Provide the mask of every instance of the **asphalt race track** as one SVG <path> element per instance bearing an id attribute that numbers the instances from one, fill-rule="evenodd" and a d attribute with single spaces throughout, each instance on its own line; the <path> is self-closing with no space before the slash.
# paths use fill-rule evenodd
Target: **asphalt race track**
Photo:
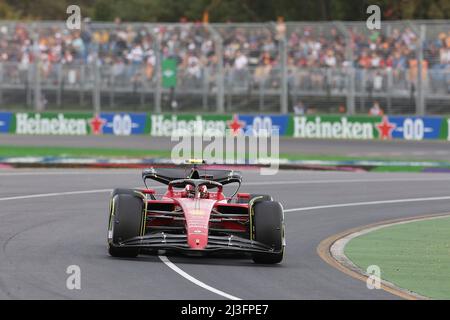
<path id="1" fill-rule="evenodd" d="M 139 170 L 54 170 L 5 170 L 0 172 L 0 299 L 129 299 L 225 299 L 224 293 L 240 299 L 397 299 L 398 297 L 381 290 L 368 290 L 364 282 L 352 278 L 328 265 L 315 252 L 321 240 L 350 228 L 389 219 L 446 212 L 450 212 L 450 174 L 341 173 L 323 172 L 282 171 L 276 176 L 262 176 L 256 171 L 244 172 L 244 185 L 241 191 L 257 193 L 269 193 L 284 204 L 287 229 L 287 249 L 283 264 L 272 266 L 255 265 L 250 259 L 209 257 L 201 258 L 168 255 L 169 260 L 197 281 L 190 281 L 171 269 L 156 256 L 141 256 L 136 259 L 117 259 L 108 256 L 106 246 L 109 188 L 141 186 Z M 77 264 L 81 269 L 81 290 L 67 290 L 66 285 L 66 267 Z M 385 200 L 410 199 L 393 203 L 385 203 Z M 210 287 L 199 287 L 198 281 Z M 336 203 L 349 205 L 335 207 Z"/>

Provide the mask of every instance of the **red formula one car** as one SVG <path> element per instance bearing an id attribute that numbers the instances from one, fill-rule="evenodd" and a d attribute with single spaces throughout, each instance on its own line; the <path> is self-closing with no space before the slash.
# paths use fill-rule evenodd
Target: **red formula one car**
<path id="1" fill-rule="evenodd" d="M 237 171 L 200 169 L 196 164 L 186 169 L 175 168 L 145 169 L 142 174 L 146 189 L 116 189 L 112 192 L 108 236 L 109 254 L 115 257 L 134 257 L 141 253 L 163 250 L 176 251 L 192 255 L 200 255 L 215 252 L 241 252 L 248 253 L 256 263 L 278 263 L 282 261 L 285 246 L 283 206 L 267 195 L 257 195 L 238 192 L 242 179 L 241 173 Z M 155 189 L 148 188 L 146 182 L 148 178 L 167 185 L 167 192 L 157 196 Z M 229 197 L 224 196 L 223 187 L 233 183 L 237 186 L 233 195 Z"/>

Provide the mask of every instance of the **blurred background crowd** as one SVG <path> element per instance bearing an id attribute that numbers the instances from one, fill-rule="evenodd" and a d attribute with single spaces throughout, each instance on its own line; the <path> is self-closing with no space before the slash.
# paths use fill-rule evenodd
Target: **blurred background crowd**
<path id="1" fill-rule="evenodd" d="M 202 78 L 202 68 L 218 64 L 217 49 L 213 31 L 217 32 L 223 43 L 223 65 L 228 70 L 242 71 L 252 69 L 254 77 L 258 78 L 268 74 L 280 64 L 279 42 L 281 35 L 287 39 L 288 65 L 299 69 L 324 68 L 341 68 L 351 66 L 358 69 L 374 69 L 381 70 L 390 68 L 399 72 L 415 67 L 419 42 L 417 33 L 407 26 L 393 26 L 388 32 L 378 31 L 368 32 L 361 27 L 344 26 L 351 42 L 346 42 L 346 35 L 336 27 L 327 25 L 322 26 L 302 24 L 298 26 L 291 24 L 283 28 L 261 25 L 213 24 L 208 28 L 199 23 L 166 24 L 147 26 L 141 26 L 123 23 L 117 18 L 114 24 L 104 26 L 86 21 L 82 30 L 69 31 L 64 24 L 45 25 L 36 27 L 29 23 L 4 24 L 0 26 L 0 53 L 1 61 L 19 63 L 22 69 L 26 69 L 35 58 L 37 51 L 43 64 L 44 75 L 49 75 L 56 64 L 84 64 L 91 63 L 98 58 L 98 63 L 114 66 L 114 73 L 118 76 L 125 72 L 127 66 L 131 67 L 130 74 L 135 74 L 138 69 L 148 78 L 152 78 L 156 59 L 155 50 L 159 49 L 163 57 L 171 57 L 176 59 L 181 69 L 194 78 Z M 442 24 L 441 28 L 423 42 L 424 70 L 444 70 L 450 68 L 450 27 Z M 352 61 L 346 52 L 347 45 L 351 45 Z M 312 82 L 320 81 L 312 75 Z M 37 40 L 32 34 L 37 31 Z M 38 52 L 33 46 L 38 43 Z"/>

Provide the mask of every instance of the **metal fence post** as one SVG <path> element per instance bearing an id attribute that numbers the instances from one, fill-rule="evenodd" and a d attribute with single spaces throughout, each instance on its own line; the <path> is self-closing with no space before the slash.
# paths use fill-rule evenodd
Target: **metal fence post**
<path id="1" fill-rule="evenodd" d="M 348 89 L 347 87 L 346 104 L 347 114 L 352 115 L 356 114 L 355 113 L 355 68 L 353 64 L 354 60 L 353 51 L 353 43 L 351 35 L 345 26 L 342 22 L 335 22 L 335 24 L 342 33 L 344 34 L 346 46 L 345 51 L 346 61 L 347 65 L 344 67 L 347 69 Z"/>
<path id="2" fill-rule="evenodd" d="M 288 61 L 288 48 L 286 36 L 286 30 L 283 32 L 279 32 L 277 23 L 272 22 L 271 26 L 277 37 L 279 41 L 280 70 L 280 81 L 281 85 L 280 100 L 280 113 L 287 114 L 289 110 L 288 105 Z"/>
<path id="3" fill-rule="evenodd" d="M 60 63 L 58 63 L 57 68 L 57 86 L 58 86 L 57 90 L 56 103 L 57 107 L 61 107 L 62 105 L 62 95 L 63 77 L 63 71 L 62 64 Z"/>
<path id="4" fill-rule="evenodd" d="M 349 85 L 346 105 L 347 103 L 347 112 L 350 116 L 355 114 L 355 76 L 356 72 L 355 67 L 354 67 L 352 62 L 350 62 L 348 69 L 349 73 L 348 78 L 349 76 Z"/>
<path id="5" fill-rule="evenodd" d="M 287 46 L 287 42 L 285 37 L 284 34 L 280 41 L 281 66 L 281 81 L 280 110 L 282 114 L 287 114 L 288 112 L 288 77 Z"/>
<path id="6" fill-rule="evenodd" d="M 156 78 L 156 90 L 154 95 L 155 113 L 161 113 L 162 111 L 161 107 L 162 89 L 162 71 L 161 73 L 162 66 L 161 51 L 159 39 L 158 40 L 156 36 L 155 39 L 155 66 L 156 70 L 155 74 Z"/>
<path id="7" fill-rule="evenodd" d="M 367 88 L 367 73 L 366 69 L 361 69 L 361 92 L 366 92 Z M 359 110 L 361 113 L 366 111 L 366 103 L 365 94 L 361 94 L 360 99 L 360 105 Z"/>
<path id="8" fill-rule="evenodd" d="M 392 113 L 392 97 L 393 79 L 393 72 L 392 68 L 388 68 L 387 71 L 387 109 L 388 113 Z"/>
<path id="9" fill-rule="evenodd" d="M 100 84 L 101 86 L 100 79 L 100 74 L 98 56 L 96 56 L 93 61 L 94 82 L 93 89 L 93 100 L 94 112 L 95 114 L 99 114 L 101 109 L 100 100 L 100 89 L 101 91 Z"/>
<path id="10" fill-rule="evenodd" d="M 38 112 L 42 111 L 43 104 L 42 106 L 41 90 L 40 69 L 40 59 L 39 38 L 39 34 L 38 34 L 36 26 L 34 26 L 33 30 L 35 30 L 33 34 L 33 38 L 34 42 L 33 47 L 33 51 L 35 59 L 33 66 L 34 74 L 34 108 L 36 112 Z"/>
<path id="11" fill-rule="evenodd" d="M 418 44 L 416 52 L 417 68 L 417 78 L 415 91 L 416 95 L 415 99 L 416 105 L 416 109 L 415 111 L 417 115 L 424 115 L 426 112 L 425 102 L 424 95 L 423 69 L 423 57 L 424 59 L 423 50 L 423 43 L 425 40 L 425 32 L 426 30 L 425 25 L 421 24 L 417 27 L 412 21 L 408 21 L 409 28 L 410 27 L 418 38 Z"/>
<path id="12" fill-rule="evenodd" d="M 225 89 L 224 91 L 224 79 L 225 73 L 224 69 L 223 48 L 223 42 L 221 38 L 219 37 L 217 41 L 218 45 L 217 50 L 218 54 L 218 58 L 217 79 L 217 112 L 220 113 L 224 113 L 225 111 L 224 100 Z"/>
<path id="13" fill-rule="evenodd" d="M 26 74 L 26 107 L 28 108 L 32 108 L 33 99 L 32 94 L 32 87 L 31 89 L 32 84 L 32 80 L 33 74 L 32 75 L 33 69 L 33 64 L 30 63 L 27 69 Z"/>
<path id="14" fill-rule="evenodd" d="M 224 87 L 224 69 L 223 46 L 223 40 L 218 31 L 213 28 L 210 24 L 206 24 L 207 29 L 212 33 L 215 44 L 216 50 L 217 59 L 216 80 L 217 91 L 216 106 L 217 113 L 225 113 L 224 96 L 225 92 Z"/>
<path id="15" fill-rule="evenodd" d="M 115 104 L 114 102 L 115 88 L 115 77 L 111 66 L 110 70 L 109 79 L 110 84 L 109 82 L 110 89 L 109 87 L 109 105 L 111 109 L 114 108 Z"/>
<path id="16" fill-rule="evenodd" d="M 84 105 L 85 85 L 86 79 L 86 67 L 84 64 L 80 66 L 80 72 L 79 91 L 79 101 L 80 107 L 83 107 Z"/>
<path id="17" fill-rule="evenodd" d="M 261 111 L 262 112 L 264 108 L 264 101 L 265 97 L 264 86 L 266 80 L 265 79 L 261 79 L 263 80 L 260 80 L 258 88 L 259 90 L 259 111 Z"/>
<path id="18" fill-rule="evenodd" d="M 423 57 L 424 59 L 423 50 L 423 43 L 425 40 L 425 35 L 426 27 L 422 24 L 419 28 L 419 42 L 417 55 L 418 63 L 417 62 L 418 69 L 417 101 L 417 106 L 416 111 L 417 115 L 426 115 L 426 110 L 424 90 L 424 84 L 423 77 L 424 79 L 423 68 Z"/>
<path id="19" fill-rule="evenodd" d="M 0 104 L 3 104 L 3 88 L 4 72 L 4 63 L 2 62 L 0 62 Z"/>
<path id="20" fill-rule="evenodd" d="M 209 78 L 210 76 L 209 67 L 205 67 L 203 71 L 203 84 L 202 82 L 203 91 L 202 98 L 203 110 L 206 111 L 209 109 L 208 102 L 209 88 L 208 83 L 209 85 Z"/>

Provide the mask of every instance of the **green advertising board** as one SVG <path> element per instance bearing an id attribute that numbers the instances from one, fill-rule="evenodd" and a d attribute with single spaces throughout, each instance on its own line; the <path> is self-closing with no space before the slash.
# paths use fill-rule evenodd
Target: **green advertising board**
<path id="1" fill-rule="evenodd" d="M 440 130 L 440 134 L 439 137 L 440 139 L 450 141 L 450 118 L 443 118 Z"/>
<path id="2" fill-rule="evenodd" d="M 177 63 L 175 59 L 166 59 L 162 61 L 162 86 L 165 88 L 172 88 L 176 87 L 177 83 Z"/>
<path id="3" fill-rule="evenodd" d="M 312 115 L 310 116 L 294 116 L 290 117 L 287 133 L 287 136 L 291 136 L 297 138 L 311 138 L 344 139 L 366 139 L 364 140 L 377 139 L 379 136 L 379 131 L 377 127 L 383 118 L 380 117 L 354 116 L 324 115 Z"/>

